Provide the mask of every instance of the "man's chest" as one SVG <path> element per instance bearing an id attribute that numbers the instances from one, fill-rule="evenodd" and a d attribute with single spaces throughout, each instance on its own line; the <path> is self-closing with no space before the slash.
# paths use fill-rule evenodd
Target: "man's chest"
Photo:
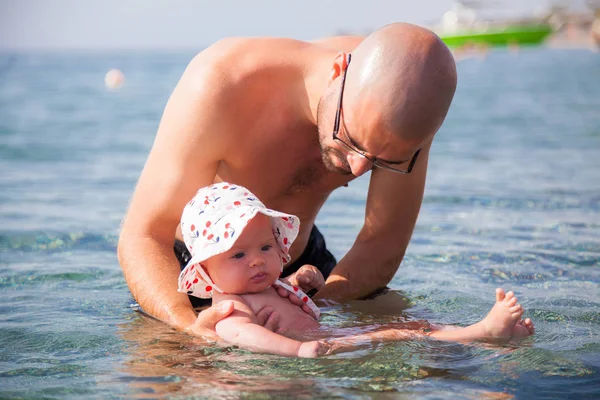
<path id="1" fill-rule="evenodd" d="M 328 171 L 323 163 L 318 138 L 318 134 L 315 129 L 310 131 L 291 129 L 287 133 L 266 131 L 261 133 L 257 132 L 249 132 L 247 137 L 240 143 L 238 148 L 222 161 L 217 171 L 217 180 L 233 182 L 246 186 L 250 189 L 268 206 L 273 207 L 290 197 L 323 200 L 335 189 L 347 183 L 350 178 Z M 278 129 L 285 130 L 281 125 Z"/>

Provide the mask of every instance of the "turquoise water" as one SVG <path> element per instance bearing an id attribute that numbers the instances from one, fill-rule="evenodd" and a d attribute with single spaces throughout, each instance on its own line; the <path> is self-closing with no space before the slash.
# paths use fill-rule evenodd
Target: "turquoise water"
<path id="1" fill-rule="evenodd" d="M 287 397 L 364 399 L 369 398 L 599 398 L 600 386 L 600 56 L 591 52 L 532 49 L 515 54 L 498 51 L 483 59 L 469 59 L 459 62 L 459 88 L 449 115 L 433 146 L 425 198 L 417 226 L 403 264 L 390 285 L 392 292 L 374 302 L 360 302 L 325 309 L 325 322 L 342 326 L 409 319 L 426 319 L 437 323 L 466 324 L 479 320 L 491 306 L 495 286 L 513 289 L 537 326 L 537 336 L 517 346 L 472 346 L 426 341 L 388 344 L 316 360 L 300 360 L 253 354 L 231 348 L 209 348 L 135 312 L 115 254 L 119 225 L 150 146 L 165 102 L 193 53 L 53 53 L 0 55 L 0 348 L 0 398 L 37 398 L 194 397 L 247 398 Z M 360 179 L 333 194 L 317 221 L 337 257 L 349 249 L 361 224 L 367 179 Z M 123 70 L 127 83 L 120 91 L 106 91 L 102 78 L 110 67 Z M 404 297 L 411 306 L 400 315 L 386 315 L 383 305 Z"/>

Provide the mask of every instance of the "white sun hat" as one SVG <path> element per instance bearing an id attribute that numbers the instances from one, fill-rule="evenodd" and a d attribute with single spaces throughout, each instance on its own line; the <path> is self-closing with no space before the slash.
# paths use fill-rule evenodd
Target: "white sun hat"
<path id="1" fill-rule="evenodd" d="M 214 283 L 201 265 L 203 261 L 229 250 L 247 225 L 259 212 L 270 218 L 281 261 L 281 266 L 290 261 L 289 249 L 298 234 L 300 221 L 296 216 L 269 209 L 252 193 L 243 186 L 220 182 L 200 189 L 192 200 L 185 206 L 181 219 L 181 228 L 185 244 L 192 257 L 179 276 L 178 291 L 200 298 L 211 298 L 214 291 L 222 292 Z M 276 280 L 273 286 L 280 286 L 293 293 L 309 306 L 317 318 L 321 312 L 308 296 L 298 288 Z"/>

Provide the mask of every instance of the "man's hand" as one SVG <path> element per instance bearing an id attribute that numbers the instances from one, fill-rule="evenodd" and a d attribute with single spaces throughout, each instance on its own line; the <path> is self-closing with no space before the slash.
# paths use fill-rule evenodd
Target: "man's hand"
<path id="1" fill-rule="evenodd" d="M 195 322 L 183 331 L 194 336 L 201 337 L 210 341 L 217 341 L 221 338 L 216 334 L 215 328 L 217 323 L 230 315 L 234 309 L 234 305 L 232 301 L 224 301 L 200 312 Z M 260 310 L 256 315 L 259 325 L 263 326 L 272 332 L 277 332 L 279 328 L 279 314 L 274 311 L 272 307 L 268 306 Z"/>
<path id="2" fill-rule="evenodd" d="M 315 289 L 320 289 L 325 285 L 325 281 L 321 272 L 314 266 L 306 264 L 293 274 L 286 278 L 280 279 L 283 281 L 293 286 L 297 286 L 305 292 Z M 302 308 L 304 312 L 315 317 L 311 309 L 300 299 L 294 294 L 281 287 L 277 287 L 276 290 L 281 297 L 288 298 L 291 303 Z"/>
<path id="3" fill-rule="evenodd" d="M 230 315 L 234 309 L 234 305 L 232 301 L 225 301 L 213 306 L 212 306 L 200 312 L 195 322 L 183 330 L 186 332 L 194 336 L 202 337 L 207 340 L 212 341 L 218 341 L 219 339 L 215 330 L 216 324 Z"/>
<path id="4" fill-rule="evenodd" d="M 325 280 L 321 272 L 314 266 L 306 264 L 300 268 L 293 274 L 286 278 L 282 279 L 282 281 L 286 282 L 293 286 L 297 286 L 306 293 L 314 289 L 320 290 L 325 284 Z"/>

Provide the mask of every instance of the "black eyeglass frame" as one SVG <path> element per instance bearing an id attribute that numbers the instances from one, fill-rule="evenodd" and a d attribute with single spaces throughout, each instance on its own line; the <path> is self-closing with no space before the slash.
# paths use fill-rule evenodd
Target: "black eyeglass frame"
<path id="1" fill-rule="evenodd" d="M 350 143 L 348 143 L 338 136 L 340 130 L 342 109 L 342 102 L 347 72 L 351 59 L 351 54 L 348 54 L 348 61 L 342 77 L 339 100 L 335 117 L 333 132 L 332 134 L 333 140 L 339 143 L 348 150 L 355 153 L 371 162 L 373 166 L 386 170 L 398 173 L 405 174 L 411 173 L 418 158 L 421 149 L 418 149 L 414 154 L 407 168 L 403 169 L 396 168 L 386 164 L 381 163 L 375 156 L 368 155 L 366 151 L 360 150 Z M 346 135 L 350 140 L 350 138 L 346 130 Z"/>

